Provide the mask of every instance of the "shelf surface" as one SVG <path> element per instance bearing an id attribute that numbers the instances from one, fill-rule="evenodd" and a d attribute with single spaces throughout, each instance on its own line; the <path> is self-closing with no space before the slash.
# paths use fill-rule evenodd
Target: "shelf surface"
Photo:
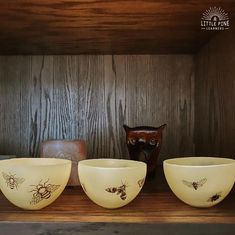
<path id="1" fill-rule="evenodd" d="M 231 192 L 227 198 L 219 204 L 211 208 L 205 209 L 200 209 L 191 207 L 183 203 L 177 198 L 173 194 L 167 186 L 164 178 L 159 169 L 159 172 L 154 179 L 148 180 L 139 196 L 132 202 L 125 207 L 113 210 L 109 210 L 98 206 L 89 200 L 80 187 L 72 188 L 67 188 L 59 198 L 52 204 L 42 210 L 34 211 L 27 211 L 16 207 L 9 202 L 5 198 L 1 193 L 0 198 L 0 223 L 27 222 L 31 222 L 40 223 L 44 222 L 51 223 L 71 222 L 88 223 L 130 223 L 147 224 L 184 223 L 195 224 L 193 223 L 208 224 L 235 224 L 235 193 Z"/>
<path id="2" fill-rule="evenodd" d="M 155 54 L 194 53 L 214 35 L 213 31 L 201 30 L 201 18 L 203 13 L 211 7 L 215 6 L 220 7 L 227 13 L 231 20 L 235 15 L 235 5 L 234 1 L 228 0 L 218 0 L 214 1 L 208 0 L 175 1 L 165 0 L 148 1 L 140 0 L 127 0 L 123 1 L 117 0 L 102 1 L 72 0 L 20 0 L 16 1 L 1 1 L 0 4 L 0 51 L 1 55 L 23 54 L 99 54 Z"/>

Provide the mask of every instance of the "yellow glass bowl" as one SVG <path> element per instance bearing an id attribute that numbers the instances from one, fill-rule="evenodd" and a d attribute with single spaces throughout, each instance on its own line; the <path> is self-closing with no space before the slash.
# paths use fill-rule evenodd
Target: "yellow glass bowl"
<path id="1" fill-rule="evenodd" d="M 167 182 L 171 189 L 178 198 L 187 204 L 196 207 L 210 207 L 215 205 L 222 201 L 229 193 L 233 186 L 235 179 L 235 160 L 226 158 L 204 157 L 184 157 L 182 158 L 175 158 L 166 160 L 163 162 L 164 172 Z"/>
<path id="2" fill-rule="evenodd" d="M 139 193 L 143 185 L 145 180 L 147 167 L 145 163 L 137 161 L 116 159 L 91 159 L 87 160 L 83 160 L 78 163 L 78 172 L 80 181 L 84 191 L 89 198 L 95 203 L 105 208 L 112 209 L 122 207 L 126 205 L 132 201 Z"/>
<path id="3" fill-rule="evenodd" d="M 50 158 L 13 158 L 15 159 L 3 160 L 0 161 L 0 187 L 3 193 L 10 202 L 19 207 L 25 209 L 31 210 L 35 210 L 40 209 L 47 206 L 57 199 L 64 189 L 68 181 L 70 175 L 71 167 L 71 161 L 69 160 Z"/>

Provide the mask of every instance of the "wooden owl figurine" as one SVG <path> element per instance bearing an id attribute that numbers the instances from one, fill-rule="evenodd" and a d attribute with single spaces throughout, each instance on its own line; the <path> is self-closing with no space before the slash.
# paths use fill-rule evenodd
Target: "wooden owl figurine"
<path id="1" fill-rule="evenodd" d="M 149 176 L 154 175 L 157 164 L 157 159 L 161 148 L 162 140 L 162 132 L 166 125 L 166 124 L 163 125 L 159 127 L 143 126 L 134 127 L 132 128 L 125 125 L 123 126 L 126 132 L 126 142 L 131 160 L 144 161 L 147 165 L 147 173 Z"/>

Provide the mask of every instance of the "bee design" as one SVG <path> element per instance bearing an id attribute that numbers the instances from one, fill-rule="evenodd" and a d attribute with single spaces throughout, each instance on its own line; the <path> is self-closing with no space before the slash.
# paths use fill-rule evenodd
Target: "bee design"
<path id="1" fill-rule="evenodd" d="M 194 188 L 196 190 L 200 187 L 201 187 L 206 183 L 207 179 L 205 178 L 204 178 L 200 180 L 196 182 L 197 181 L 189 182 L 185 180 L 182 180 L 183 183 L 187 186 L 191 188 Z"/>
<path id="2" fill-rule="evenodd" d="M 142 188 L 144 184 L 145 180 L 145 178 L 141 178 L 143 179 L 138 180 L 138 182 L 137 182 L 140 188 Z"/>
<path id="3" fill-rule="evenodd" d="M 220 193 L 217 193 L 208 199 L 207 202 L 214 202 L 218 200 L 222 195 L 221 196 L 222 192 L 218 192 Z"/>
<path id="4" fill-rule="evenodd" d="M 126 189 L 127 185 L 122 183 L 122 185 L 118 187 L 111 187 L 104 190 L 110 193 L 115 193 L 116 195 L 120 195 L 120 197 L 123 201 L 124 200 L 127 198 Z"/>
<path id="5" fill-rule="evenodd" d="M 9 187 L 11 189 L 18 189 L 19 184 L 22 184 L 25 180 L 26 179 L 22 178 L 15 177 L 15 174 L 13 174 L 9 173 L 9 175 L 3 172 L 2 171 L 2 175 L 6 182 L 8 188 Z"/>
<path id="6" fill-rule="evenodd" d="M 29 192 L 34 192 L 33 195 L 32 199 L 29 203 L 34 205 L 38 203 L 44 199 L 46 199 L 50 198 L 52 193 L 60 187 L 60 185 L 56 185 L 50 184 L 48 183 L 49 179 L 43 183 L 40 183 L 43 181 L 41 180 L 38 185 L 30 185 L 35 187 L 34 188 L 34 189 Z"/>

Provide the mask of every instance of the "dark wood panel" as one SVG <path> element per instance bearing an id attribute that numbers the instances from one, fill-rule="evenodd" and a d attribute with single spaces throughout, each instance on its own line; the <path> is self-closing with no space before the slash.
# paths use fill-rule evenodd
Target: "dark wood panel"
<path id="1" fill-rule="evenodd" d="M 0 154 L 13 154 L 31 156 L 38 156 L 39 146 L 43 140 L 52 139 L 73 139 L 78 138 L 86 140 L 88 147 L 89 157 L 104 157 L 127 158 L 128 154 L 125 144 L 125 134 L 122 125 L 127 124 L 131 126 L 142 125 L 159 126 L 167 122 L 168 127 L 164 131 L 164 140 L 159 162 L 171 155 L 194 154 L 193 132 L 194 128 L 194 64 L 193 57 L 188 55 L 156 56 L 147 55 L 141 56 L 116 55 L 98 56 L 38 56 L 0 57 Z"/>
<path id="2" fill-rule="evenodd" d="M 31 124 L 29 117 L 30 107 L 29 108 L 30 96 L 30 90 L 31 86 L 28 80 L 31 74 L 31 61 L 30 57 L 0 57 L 0 121 L 0 129 L 2 134 L 0 134 L 0 144 L 1 152 L 14 152 L 18 154 L 23 154 L 28 151 L 29 142 L 30 138 L 30 131 L 33 127 Z M 8 80 L 12 77 L 12 81 Z"/>
<path id="3" fill-rule="evenodd" d="M 196 87 L 195 92 L 196 96 L 195 101 L 196 105 L 195 110 L 195 118 L 196 122 L 195 126 L 196 142 L 196 151 L 197 155 L 218 155 L 234 157 L 235 149 L 235 81 L 234 77 L 235 69 L 235 46 L 234 42 L 235 34 L 235 26 L 225 33 L 222 33 L 211 40 L 209 44 L 204 47 L 197 56 L 196 77 Z"/>
<path id="4" fill-rule="evenodd" d="M 215 33 L 211 31 L 202 31 L 200 28 L 200 22 L 202 15 L 209 7 L 216 6 L 221 7 L 228 13 L 230 18 L 235 17 L 235 2 L 232 0 L 215 0 L 217 1 L 205 0 L 176 1 L 164 0 L 149 1 L 141 0 L 119 0 L 105 1 L 95 0 L 91 1 L 79 0 L 41 0 L 40 2 L 36 0 L 20 0 L 16 1 L 0 1 L 0 54 L 4 55 L 25 54 L 48 54 L 137 54 L 192 53 L 197 51 Z"/>

